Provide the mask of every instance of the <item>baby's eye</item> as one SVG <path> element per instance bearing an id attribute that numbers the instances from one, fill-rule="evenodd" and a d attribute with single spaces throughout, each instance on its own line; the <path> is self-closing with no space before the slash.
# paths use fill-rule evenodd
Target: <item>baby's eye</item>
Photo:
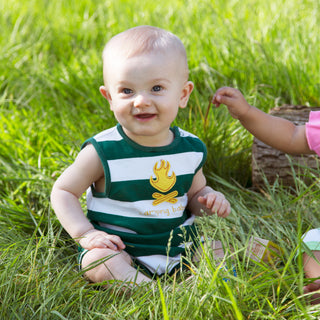
<path id="1" fill-rule="evenodd" d="M 122 91 L 122 93 L 127 94 L 131 94 L 133 91 L 132 90 L 127 88 L 123 88 Z"/>
<path id="2" fill-rule="evenodd" d="M 163 88 L 159 85 L 155 85 L 154 87 L 153 85 L 152 91 L 157 92 L 161 91 L 162 89 Z"/>

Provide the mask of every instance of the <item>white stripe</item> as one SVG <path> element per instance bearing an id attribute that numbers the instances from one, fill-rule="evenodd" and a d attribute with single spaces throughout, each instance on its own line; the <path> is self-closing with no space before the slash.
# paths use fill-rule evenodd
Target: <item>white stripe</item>
<path id="1" fill-rule="evenodd" d="M 170 169 L 168 173 L 170 177 L 173 171 L 176 176 L 187 174 L 193 174 L 195 170 L 201 162 L 203 157 L 203 152 L 186 152 L 184 153 L 158 156 L 142 158 L 141 157 L 125 159 L 111 160 L 108 161 L 109 167 L 112 174 L 111 179 L 112 182 L 126 181 L 131 180 L 148 180 L 151 176 L 155 177 L 153 170 L 155 164 L 157 163 L 158 169 L 162 160 L 168 161 L 170 164 Z M 132 168 L 136 168 L 133 171 Z"/>
<path id="2" fill-rule="evenodd" d="M 180 136 L 183 137 L 188 137 L 197 138 L 199 139 L 197 136 L 191 133 L 180 128 L 178 128 L 180 133 Z"/>
<path id="3" fill-rule="evenodd" d="M 101 222 L 99 222 L 99 225 L 106 228 L 117 231 L 129 233 L 133 234 L 137 234 L 138 233 L 130 229 L 123 227 L 118 226 L 105 223 Z"/>
<path id="4" fill-rule="evenodd" d="M 152 205 L 153 200 L 148 200 L 132 202 L 119 201 L 106 198 L 92 198 L 92 194 L 91 189 L 88 189 L 87 194 L 87 208 L 93 211 L 112 214 L 125 217 L 138 218 L 149 218 L 168 219 L 180 217 L 182 216 L 188 201 L 186 193 L 184 196 L 175 198 L 177 202 L 173 204 L 169 204 L 166 202 L 161 203 L 155 206 Z"/>
<path id="5" fill-rule="evenodd" d="M 120 134 L 117 128 L 117 126 L 113 126 L 115 127 L 109 128 L 95 135 L 94 138 L 95 139 L 100 142 L 101 141 L 118 141 L 123 139 L 123 138 Z M 191 133 L 180 128 L 178 128 L 181 137 L 189 137 L 196 138 L 200 139 L 197 136 Z"/>
<path id="6" fill-rule="evenodd" d="M 119 133 L 116 127 L 112 127 L 112 128 L 107 129 L 94 136 L 94 138 L 97 142 L 106 141 L 119 141 L 123 139 L 121 135 Z"/>

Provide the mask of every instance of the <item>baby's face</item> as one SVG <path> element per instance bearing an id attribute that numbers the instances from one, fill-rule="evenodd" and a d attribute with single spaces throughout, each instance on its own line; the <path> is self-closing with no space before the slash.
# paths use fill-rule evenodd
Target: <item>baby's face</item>
<path id="1" fill-rule="evenodd" d="M 185 107 L 193 87 L 192 83 L 187 81 L 187 73 L 185 69 L 185 65 L 176 54 L 154 52 L 145 54 L 139 55 L 128 58 L 118 55 L 113 57 L 105 66 L 105 81 L 106 85 L 104 94 L 102 89 L 100 89 L 102 93 L 108 100 L 116 118 L 121 125 L 128 136 L 137 143 L 144 145 L 167 145 L 172 137 L 169 129 L 177 114 L 179 107 Z"/>

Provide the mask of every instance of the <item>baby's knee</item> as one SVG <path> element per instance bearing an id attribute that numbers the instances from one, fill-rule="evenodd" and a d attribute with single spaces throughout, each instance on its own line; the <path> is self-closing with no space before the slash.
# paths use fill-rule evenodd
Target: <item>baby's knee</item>
<path id="1" fill-rule="evenodd" d="M 121 268 L 124 264 L 131 265 L 132 261 L 128 253 L 111 250 L 111 249 L 96 248 L 87 252 L 83 258 L 82 262 L 82 266 L 83 270 L 89 270 L 84 273 L 91 281 L 96 283 L 111 280 L 118 279 L 118 273 Z"/>

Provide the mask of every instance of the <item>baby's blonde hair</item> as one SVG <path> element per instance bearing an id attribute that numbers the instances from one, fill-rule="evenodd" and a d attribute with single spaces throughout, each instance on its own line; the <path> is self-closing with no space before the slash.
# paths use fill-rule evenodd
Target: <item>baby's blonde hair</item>
<path id="1" fill-rule="evenodd" d="M 116 35 L 110 39 L 104 48 L 103 53 L 103 63 L 105 64 L 110 57 L 110 51 L 114 54 L 119 54 L 128 58 L 145 53 L 158 52 L 166 53 L 172 51 L 180 56 L 179 61 L 183 62 L 187 79 L 188 77 L 188 67 L 186 51 L 182 41 L 177 36 L 170 32 L 153 26 L 144 25 L 131 28 Z"/>

